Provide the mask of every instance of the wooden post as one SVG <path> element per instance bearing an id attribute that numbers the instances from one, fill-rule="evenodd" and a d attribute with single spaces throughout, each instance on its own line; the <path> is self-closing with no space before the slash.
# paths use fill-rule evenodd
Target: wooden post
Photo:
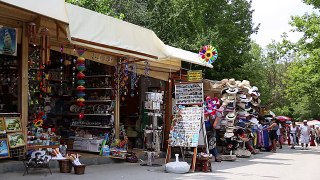
<path id="1" fill-rule="evenodd" d="M 195 167 L 197 154 L 197 147 L 194 147 L 194 152 L 192 160 L 191 168 L 191 172 L 194 172 L 195 171 Z"/>
<path id="2" fill-rule="evenodd" d="M 29 46 L 28 38 L 26 32 L 26 27 L 27 27 L 26 23 L 23 23 L 22 34 L 22 39 L 21 43 L 22 47 L 21 60 L 21 102 L 21 117 L 22 129 L 25 141 L 26 143 L 27 141 L 27 132 L 28 114 L 28 93 L 29 89 L 28 84 L 28 44 Z"/>
<path id="3" fill-rule="evenodd" d="M 170 131 L 171 126 L 172 108 L 172 81 L 170 78 L 168 82 L 166 82 L 166 101 L 165 118 L 164 135 L 164 146 L 162 147 L 167 148 L 168 146 L 168 142 Z"/>
<path id="4" fill-rule="evenodd" d="M 115 138 L 118 139 L 119 139 L 120 131 L 120 88 L 119 90 L 120 86 L 120 84 L 119 80 L 120 82 L 119 71 L 119 63 L 117 63 L 116 66 L 118 66 L 117 70 L 116 74 L 117 72 L 117 90 L 115 100 L 116 100 L 115 115 L 115 122 L 114 120 L 115 126 L 114 124 L 115 132 Z"/>

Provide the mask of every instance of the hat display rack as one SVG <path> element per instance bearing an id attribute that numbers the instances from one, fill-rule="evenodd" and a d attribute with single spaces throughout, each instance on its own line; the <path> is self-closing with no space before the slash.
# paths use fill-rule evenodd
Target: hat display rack
<path id="1" fill-rule="evenodd" d="M 233 79 L 224 79 L 215 83 L 212 87 L 214 87 L 214 91 L 220 90 L 220 97 L 221 103 L 219 110 L 221 112 L 220 123 L 219 122 L 220 131 L 224 132 L 223 139 L 237 139 L 239 143 L 247 140 L 248 134 L 253 126 L 259 124 L 256 118 L 258 114 L 258 110 L 261 102 L 260 97 L 259 89 L 255 86 L 251 86 L 249 80 L 237 81 Z M 241 132 L 249 132 L 244 135 L 240 135 L 236 132 L 240 129 L 244 130 Z"/>

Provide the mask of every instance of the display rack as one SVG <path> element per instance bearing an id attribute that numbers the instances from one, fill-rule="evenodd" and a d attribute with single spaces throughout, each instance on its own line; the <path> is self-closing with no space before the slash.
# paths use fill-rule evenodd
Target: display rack
<path id="1" fill-rule="evenodd" d="M 184 153 L 182 151 L 183 148 L 189 148 L 193 149 L 193 155 L 192 160 L 191 171 L 194 173 L 197 154 L 197 149 L 199 144 L 207 146 L 206 138 L 205 136 L 204 119 L 203 98 L 204 100 L 203 91 L 203 83 L 180 83 L 175 85 L 175 97 L 176 105 L 174 115 L 173 114 L 172 126 L 170 129 L 169 140 L 166 158 L 165 164 L 170 161 L 171 153 L 171 148 L 176 147 L 180 148 L 183 157 Z M 208 148 L 205 149 L 208 151 Z M 204 140 L 204 142 L 201 141 Z"/>
<path id="2" fill-rule="evenodd" d="M 159 124 L 159 117 L 163 116 L 162 108 L 163 100 L 163 93 L 155 92 L 146 92 L 146 94 L 145 109 L 149 112 L 146 112 L 147 115 L 151 120 L 144 130 L 145 148 L 144 148 L 147 152 L 148 158 L 148 162 L 150 163 L 144 164 L 140 164 L 143 165 L 154 166 L 158 164 L 152 164 L 152 160 L 159 152 L 160 154 L 160 149 L 162 145 L 162 128 Z"/>

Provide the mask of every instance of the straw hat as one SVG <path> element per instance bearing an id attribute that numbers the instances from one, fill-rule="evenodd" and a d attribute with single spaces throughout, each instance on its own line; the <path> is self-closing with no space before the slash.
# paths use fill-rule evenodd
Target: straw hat
<path id="1" fill-rule="evenodd" d="M 230 78 L 227 84 L 229 88 L 237 88 L 238 87 L 236 82 L 234 78 L 231 79 Z"/>

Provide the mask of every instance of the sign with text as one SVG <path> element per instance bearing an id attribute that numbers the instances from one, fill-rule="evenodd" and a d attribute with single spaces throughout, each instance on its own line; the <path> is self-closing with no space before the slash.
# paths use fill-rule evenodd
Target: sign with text
<path id="1" fill-rule="evenodd" d="M 191 70 L 187 72 L 187 77 L 189 82 L 202 81 L 202 70 Z"/>

